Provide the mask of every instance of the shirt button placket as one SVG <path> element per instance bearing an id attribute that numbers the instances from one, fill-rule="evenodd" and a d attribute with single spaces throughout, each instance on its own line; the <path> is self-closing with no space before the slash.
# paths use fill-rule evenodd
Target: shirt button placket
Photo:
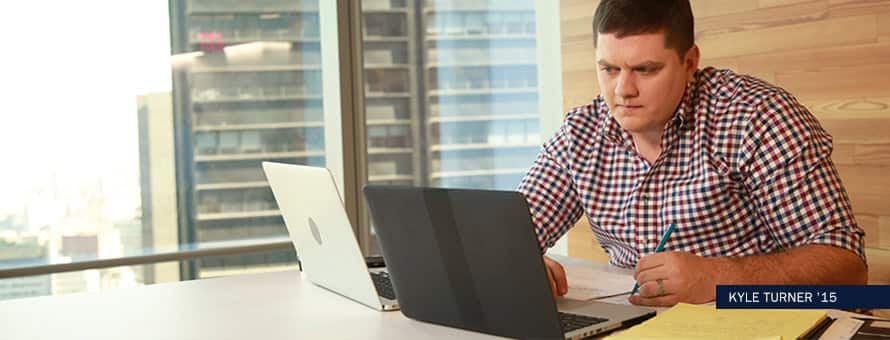
<path id="1" fill-rule="evenodd" d="M 647 253 L 648 245 L 650 242 L 650 237 L 647 232 L 647 226 L 645 212 L 647 208 L 647 204 L 649 197 L 645 191 L 645 187 L 641 185 L 638 192 L 635 206 L 637 206 L 633 213 L 635 220 L 635 229 L 637 233 L 640 247 L 639 250 L 641 254 Z"/>
<path id="2" fill-rule="evenodd" d="M 654 194 L 648 191 L 645 186 L 640 186 L 639 201 L 637 207 L 637 224 L 639 229 L 644 232 L 644 236 L 643 241 L 647 251 L 653 251 L 657 246 L 659 236 L 651 234 L 649 228 L 653 227 L 657 220 L 657 218 L 652 215 Z M 657 227 L 654 233 L 658 232 Z"/>

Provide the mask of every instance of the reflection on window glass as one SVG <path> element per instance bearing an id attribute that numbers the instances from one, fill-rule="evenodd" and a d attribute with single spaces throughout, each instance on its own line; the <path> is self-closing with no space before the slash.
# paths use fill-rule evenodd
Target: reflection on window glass
<path id="1" fill-rule="evenodd" d="M 4 49 L 0 61 L 4 95 L 0 131 L 0 151 L 4 156 L 4 168 L 0 183 L 0 267 L 5 268 L 75 262 L 85 258 L 115 258 L 152 246 L 156 236 L 171 232 L 176 242 L 175 211 L 172 215 L 174 223 L 156 229 L 146 220 L 151 214 L 142 203 L 146 188 L 142 186 L 141 151 L 141 139 L 139 106 L 150 101 L 160 108 L 164 96 L 169 119 L 171 90 L 169 16 L 167 2 L 77 2 L 51 0 L 5 3 L 4 13 L 41 13 L 39 21 L 28 15 L 7 15 L 0 23 L 0 36 L 13 50 Z M 121 267 L 99 272 L 78 272 L 0 280 L 0 299 L 64 293 L 104 282 L 122 286 L 153 282 L 155 273 L 144 268 Z M 166 132 L 172 138 L 172 125 L 168 124 Z M 77 39 L 54 39 L 61 36 Z M 178 268 L 172 272 L 178 277 Z"/>
<path id="2" fill-rule="evenodd" d="M 0 279 L 0 301 L 4 300 L 47 295 L 106 291 L 121 288 L 130 288 L 155 283 L 176 282 L 176 278 L 151 277 L 155 273 L 161 271 L 165 268 L 179 268 L 182 264 L 178 262 L 163 262 L 152 264 L 116 267 L 52 274 Z M 214 268 L 213 275 L 228 275 L 277 270 L 281 269 L 280 263 L 286 262 L 293 252 L 291 249 L 285 250 L 251 253 L 244 254 L 240 258 L 245 263 L 266 263 L 258 265 L 227 266 L 225 262 L 231 262 L 227 257 L 213 256 L 206 258 L 206 267 Z M 294 271 L 298 268 L 296 264 L 283 267 Z"/>
<path id="3" fill-rule="evenodd" d="M 513 190 L 533 161 L 541 142 L 536 55 L 535 10 L 533 0 L 364 0 L 362 4 L 367 137 L 369 184 L 412 185 Z"/>
<path id="4" fill-rule="evenodd" d="M 8 90 L 2 112 L 16 112 L 0 123 L 0 144 L 7 166 L 0 188 L 0 268 L 20 267 L 124 257 L 130 255 L 152 253 L 154 249 L 176 249 L 177 245 L 269 237 L 286 239 L 286 230 L 259 164 L 267 160 L 324 166 L 326 162 L 323 121 L 320 32 L 318 0 L 191 0 L 119 2 L 76 2 L 52 0 L 41 2 L 15 2 L 13 13 L 41 13 L 43 25 L 36 25 L 29 16 L 14 16 L 0 21 L 4 41 L 22 52 L 0 55 L 0 72 Z M 153 265 L 114 268 L 0 280 L 0 299 L 94 290 L 98 287 L 115 287 L 174 281 L 262 269 L 291 268 L 296 262 L 292 250 Z M 70 39 L 48 41 L 34 38 L 58 36 L 61 28 Z"/>
<path id="5" fill-rule="evenodd" d="M 406 184 L 489 189 L 513 189 L 533 160 L 541 140 L 539 124 L 534 5 L 532 1 L 498 0 L 481 1 L 471 0 L 364 0 L 363 4 L 365 83 L 369 182 L 375 184 Z"/>
<path id="6" fill-rule="evenodd" d="M 317 1 L 271 0 L 253 1 L 186 0 L 171 8 L 172 30 L 174 51 L 181 59 L 174 67 L 173 94 L 177 138 L 176 149 L 177 174 L 175 186 L 186 191 L 176 209 L 181 216 L 178 233 L 182 242 L 211 242 L 238 239 L 288 235 L 261 167 L 263 160 L 318 166 L 325 166 L 319 14 Z M 183 271 L 186 278 L 206 277 L 267 264 L 291 265 L 296 259 L 291 255 L 280 257 L 235 255 L 203 260 Z"/>
<path id="7" fill-rule="evenodd" d="M 535 58 L 535 13 L 532 1 L 494 1 L 428 0 L 423 2 L 424 74 L 427 91 L 426 124 L 429 157 L 428 180 L 432 186 L 458 187 L 482 189 L 513 189 L 529 166 L 540 144 L 538 107 L 537 102 L 537 68 Z"/>

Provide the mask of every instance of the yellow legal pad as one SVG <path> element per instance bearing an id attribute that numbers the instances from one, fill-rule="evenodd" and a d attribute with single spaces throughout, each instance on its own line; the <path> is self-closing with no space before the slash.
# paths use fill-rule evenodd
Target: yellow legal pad
<path id="1" fill-rule="evenodd" d="M 827 316 L 825 310 L 813 310 L 717 309 L 713 306 L 685 304 L 681 303 L 651 319 L 607 339 L 786 339 L 795 339 L 805 334 Z"/>

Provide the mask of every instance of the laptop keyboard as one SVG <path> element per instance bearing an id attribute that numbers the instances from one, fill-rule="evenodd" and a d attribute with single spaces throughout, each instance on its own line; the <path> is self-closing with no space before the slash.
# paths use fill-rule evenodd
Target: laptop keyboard
<path id="1" fill-rule="evenodd" d="M 592 325 L 604 322 L 609 319 L 586 316 L 582 315 L 559 312 L 559 316 L 562 327 L 564 332 L 568 332 L 586 327 Z"/>
<path id="2" fill-rule="evenodd" d="M 378 293 L 378 295 L 391 300 L 395 300 L 396 298 L 392 285 L 388 272 L 371 272 L 371 277 L 374 284 Z"/>

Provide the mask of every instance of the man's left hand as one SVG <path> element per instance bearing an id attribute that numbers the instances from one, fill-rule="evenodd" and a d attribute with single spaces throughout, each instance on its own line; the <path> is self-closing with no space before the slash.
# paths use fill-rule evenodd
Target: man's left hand
<path id="1" fill-rule="evenodd" d="M 635 305 L 658 306 L 672 306 L 680 302 L 699 304 L 715 300 L 715 293 L 717 266 L 716 260 L 702 257 L 686 252 L 663 252 L 648 255 L 641 258 L 637 265 L 634 276 L 639 285 L 638 295 L 630 296 L 629 301 Z"/>

